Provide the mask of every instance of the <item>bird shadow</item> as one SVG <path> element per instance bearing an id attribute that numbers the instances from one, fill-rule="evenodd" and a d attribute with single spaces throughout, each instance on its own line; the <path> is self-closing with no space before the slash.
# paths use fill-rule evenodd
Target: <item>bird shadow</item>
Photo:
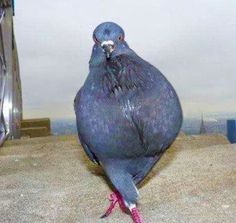
<path id="1" fill-rule="evenodd" d="M 96 163 L 93 163 L 87 156 L 83 151 L 80 151 L 78 154 L 78 158 L 82 164 L 86 169 L 88 171 L 92 174 L 99 177 L 105 182 L 107 182 L 107 178 L 105 173 L 102 167 Z M 82 145 L 80 149 L 83 150 Z M 111 185 L 107 185 L 110 187 L 111 187 Z"/>

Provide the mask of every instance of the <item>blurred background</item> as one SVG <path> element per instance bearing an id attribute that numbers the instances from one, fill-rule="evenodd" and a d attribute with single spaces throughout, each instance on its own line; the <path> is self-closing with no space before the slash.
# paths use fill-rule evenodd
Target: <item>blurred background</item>
<path id="1" fill-rule="evenodd" d="M 15 25 L 15 33 L 18 49 L 22 84 L 23 100 L 23 118 L 47 117 L 51 118 L 52 130 L 53 134 L 69 134 L 75 132 L 75 126 L 73 106 L 73 100 L 76 93 L 83 84 L 88 73 L 88 63 L 93 45 L 92 34 L 95 27 L 102 22 L 109 21 L 115 22 L 122 26 L 126 34 L 126 40 L 132 49 L 143 58 L 157 67 L 169 80 L 175 88 L 180 98 L 184 113 L 185 120 L 182 129 L 187 133 L 198 133 L 203 118 L 207 132 L 226 132 L 226 119 L 236 117 L 236 29 L 236 0 L 181 0 L 177 1 L 163 0 L 131 1 L 119 0 L 89 0 L 85 1 L 71 0 L 67 1 L 61 0 L 53 1 L 43 0 L 39 1 L 25 0 L 18 0 L 15 5 L 16 15 L 14 19 Z"/>

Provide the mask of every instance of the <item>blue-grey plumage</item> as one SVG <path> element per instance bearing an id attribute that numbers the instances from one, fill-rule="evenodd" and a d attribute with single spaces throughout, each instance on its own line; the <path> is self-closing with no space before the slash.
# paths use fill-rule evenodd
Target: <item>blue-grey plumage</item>
<path id="1" fill-rule="evenodd" d="M 84 149 L 89 158 L 93 161 L 101 164 L 115 188 L 119 191 L 127 206 L 137 203 L 137 190 L 135 185 L 142 180 L 168 147 L 172 144 L 179 132 L 182 122 L 182 109 L 177 94 L 172 86 L 159 70 L 138 56 L 134 51 L 130 49 L 124 38 L 124 32 L 122 28 L 116 24 L 111 22 L 107 22 L 99 25 L 95 30 L 93 34 L 93 38 L 95 42 L 89 64 L 90 72 L 83 86 L 76 95 L 74 106 L 77 120 L 77 126 L 79 138 Z"/>

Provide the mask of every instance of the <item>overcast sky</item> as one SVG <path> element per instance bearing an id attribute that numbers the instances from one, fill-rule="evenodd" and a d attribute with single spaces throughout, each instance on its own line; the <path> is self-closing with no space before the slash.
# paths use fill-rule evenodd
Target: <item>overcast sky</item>
<path id="1" fill-rule="evenodd" d="M 103 21 L 112 21 L 121 25 L 126 33 L 126 40 L 132 49 L 142 57 L 158 67 L 174 86 L 180 98 L 185 116 L 197 115 L 202 113 L 215 112 L 236 112 L 236 0 L 180 0 L 176 1 L 166 0 L 88 0 L 84 1 L 72 0 L 59 0 L 55 1 L 45 0 L 16 0 L 15 31 L 20 62 L 23 95 L 24 117 L 48 117 L 52 118 L 73 117 L 73 100 L 77 91 L 82 85 L 88 73 L 88 64 L 93 43 L 91 36 L 95 27 Z"/>

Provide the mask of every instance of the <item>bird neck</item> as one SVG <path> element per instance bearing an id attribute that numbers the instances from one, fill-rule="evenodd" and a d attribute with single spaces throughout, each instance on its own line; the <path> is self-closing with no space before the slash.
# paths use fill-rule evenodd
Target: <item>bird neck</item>
<path id="1" fill-rule="evenodd" d="M 134 92 L 139 89 L 143 89 L 150 86 L 152 80 L 149 76 L 148 72 L 145 70 L 145 66 L 143 66 L 142 60 L 138 56 L 134 57 L 129 55 L 124 55 L 122 54 L 110 60 L 107 60 L 100 68 L 100 75 L 98 75 L 99 68 L 95 73 L 94 71 L 96 81 L 99 89 L 103 91 L 106 95 L 118 97 L 116 96 L 124 95 L 129 92 Z"/>

